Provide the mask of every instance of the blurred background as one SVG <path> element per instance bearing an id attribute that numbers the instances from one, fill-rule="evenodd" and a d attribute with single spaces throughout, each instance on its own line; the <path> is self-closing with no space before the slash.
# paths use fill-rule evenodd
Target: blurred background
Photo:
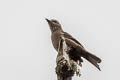
<path id="1" fill-rule="evenodd" d="M 57 80 L 57 78 L 55 73 L 56 61 L 55 62 L 57 53 L 54 49 L 51 43 L 51 33 L 48 25 L 46 21 L 45 22 L 45 18 L 52 19 L 56 19 L 60 22 L 62 26 L 65 31 L 70 33 L 73 36 L 89 51 L 100 57 L 102 59 L 102 63 L 100 65 L 102 71 L 99 72 L 96 68 L 85 60 L 82 67 L 81 72 L 82 76 L 80 78 L 75 76 L 73 79 L 74 80 L 119 80 L 120 78 L 119 73 L 120 75 L 120 69 L 119 71 L 120 65 L 120 50 L 120 14 L 120 4 L 119 6 L 120 1 L 118 0 L 0 0 L 0 80 Z"/>

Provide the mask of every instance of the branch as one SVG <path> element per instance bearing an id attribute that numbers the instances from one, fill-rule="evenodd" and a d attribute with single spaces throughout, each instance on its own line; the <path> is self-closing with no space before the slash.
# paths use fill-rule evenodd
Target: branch
<path id="1" fill-rule="evenodd" d="M 61 38 L 60 42 L 59 40 L 58 54 L 56 60 L 56 65 L 57 63 L 56 69 L 57 79 L 60 80 L 72 80 L 72 78 L 75 73 L 80 76 L 80 70 L 78 70 L 78 64 L 74 61 L 69 58 L 68 52 L 70 48 L 68 47 L 65 41 L 65 39 L 62 35 Z"/>

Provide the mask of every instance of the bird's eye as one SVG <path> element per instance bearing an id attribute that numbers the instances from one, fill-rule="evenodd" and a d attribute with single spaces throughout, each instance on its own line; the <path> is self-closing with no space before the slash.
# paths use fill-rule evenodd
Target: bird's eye
<path id="1" fill-rule="evenodd" d="M 55 23 L 59 23 L 57 21 L 53 21 Z"/>

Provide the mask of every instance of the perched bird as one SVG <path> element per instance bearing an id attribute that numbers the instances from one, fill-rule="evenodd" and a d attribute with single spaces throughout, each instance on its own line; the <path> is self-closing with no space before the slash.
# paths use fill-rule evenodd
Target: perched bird
<path id="1" fill-rule="evenodd" d="M 62 28 L 60 23 L 56 20 L 53 19 L 51 20 L 46 19 L 50 27 L 51 33 L 52 33 L 51 37 L 53 46 L 56 50 L 57 52 L 58 50 L 59 42 L 61 38 L 60 39 L 61 35 L 64 36 L 67 46 L 71 47 L 70 48 L 69 52 L 68 53 L 70 58 L 76 62 L 78 62 L 79 60 L 80 63 L 83 62 L 82 58 L 81 57 L 85 58 L 87 60 L 91 63 L 97 68 L 100 70 L 100 68 L 98 64 L 99 63 L 101 63 L 101 59 L 93 54 L 89 52 L 83 47 L 81 43 L 80 43 L 74 38 L 69 34 L 66 32 L 64 32 Z"/>

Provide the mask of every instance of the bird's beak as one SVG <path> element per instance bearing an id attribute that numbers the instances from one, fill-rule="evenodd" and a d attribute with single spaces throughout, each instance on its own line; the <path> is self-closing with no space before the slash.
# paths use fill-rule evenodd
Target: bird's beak
<path id="1" fill-rule="evenodd" d="M 52 29 L 52 22 L 48 19 L 46 18 L 47 23 L 48 22 L 50 29 Z"/>
<path id="2" fill-rule="evenodd" d="M 49 24 L 50 22 L 50 20 L 46 18 L 46 20 Z"/>

